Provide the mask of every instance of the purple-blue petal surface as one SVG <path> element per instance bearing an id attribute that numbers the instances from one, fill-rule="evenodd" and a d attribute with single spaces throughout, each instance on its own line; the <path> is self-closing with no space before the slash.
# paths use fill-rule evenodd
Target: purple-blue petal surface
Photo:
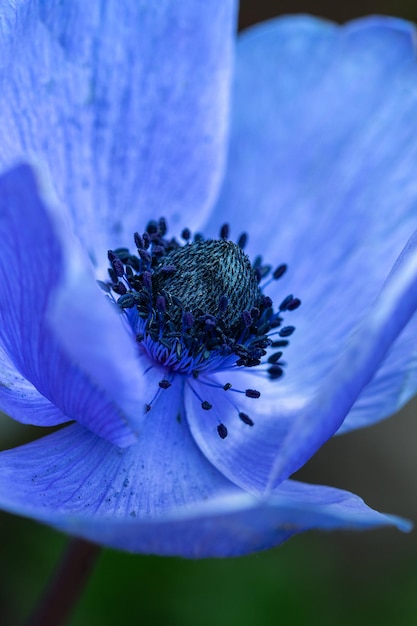
<path id="1" fill-rule="evenodd" d="M 0 410 L 17 421 L 34 425 L 45 426 L 50 426 L 59 424 L 68 421 L 68 417 L 64 414 L 36 389 L 26 378 L 21 375 L 5 353 L 0 350 Z"/>
<path id="2" fill-rule="evenodd" d="M 76 420 L 102 436 L 121 445 L 132 443 L 136 437 L 137 426 L 143 410 L 142 368 L 137 358 L 133 339 L 122 325 L 121 316 L 112 308 L 93 278 L 88 260 L 83 257 L 71 232 L 39 195 L 37 183 L 29 166 L 20 166 L 0 177 L 0 236 L 2 243 L 0 270 L 0 343 L 9 360 L 8 377 L 14 377 L 13 365 L 17 373 L 15 385 L 24 377 L 30 384 L 23 382 L 23 394 L 29 393 L 35 401 L 31 410 L 26 399 L 10 413 L 16 418 L 28 423 L 48 425 L 63 421 L 63 414 L 69 420 Z M 39 402 L 31 386 L 55 406 L 57 411 L 44 410 L 35 415 Z M 68 297 L 67 287 L 74 301 L 61 308 L 61 290 Z M 55 330 L 60 321 L 66 341 L 60 341 Z M 72 341 L 70 355 L 65 344 Z M 4 390 L 0 395 L 0 403 L 5 394 Z M 73 287 L 79 283 L 79 292 Z M 56 319 L 59 311 L 62 318 Z"/>
<path id="3" fill-rule="evenodd" d="M 200 3 L 166 0 L 150 3 L 145 0 L 101 0 L 87 5 L 81 0 L 66 2 L 53 0 L 49 2 L 17 3 L 16 8 L 8 8 L 2 28 L 0 55 L 0 168 L 32 156 L 44 167 L 62 211 L 68 210 L 73 219 L 77 233 L 96 264 L 106 266 L 106 249 L 132 244 L 133 233 L 144 228 L 149 219 L 165 214 L 171 223 L 188 221 L 191 226 L 200 221 L 210 207 L 217 188 L 224 161 L 224 141 L 227 129 L 229 93 L 236 8 L 234 0 L 210 0 Z"/>
<path id="4" fill-rule="evenodd" d="M 292 315 L 297 329 L 285 354 L 288 365 L 285 378 L 280 383 L 283 396 L 309 397 L 322 386 L 347 337 L 372 305 L 396 259 L 417 224 L 417 185 L 415 175 L 417 156 L 417 132 L 413 132 L 417 117 L 417 71 L 414 26 L 400 20 L 374 17 L 341 26 L 304 16 L 283 18 L 260 25 L 243 34 L 238 45 L 232 112 L 232 127 L 227 169 L 220 197 L 208 227 L 213 234 L 222 222 L 229 221 L 236 232 L 246 230 L 249 234 L 248 252 L 253 256 L 262 253 L 266 262 L 277 265 L 285 261 L 290 269 L 282 279 L 268 287 L 267 292 L 277 303 L 290 292 L 302 299 L 302 308 Z M 416 318 L 398 339 L 368 390 L 364 390 L 357 416 L 351 419 L 363 425 L 394 411 L 415 392 L 417 383 L 413 336 L 417 330 Z"/>
<path id="5" fill-rule="evenodd" d="M 273 488 L 302 466 L 318 449 L 329 438 L 339 429 L 352 406 L 364 388 L 369 383 L 397 337 L 417 309 L 417 235 L 413 235 L 390 274 L 379 297 L 374 301 L 371 309 L 342 344 L 340 354 L 313 395 L 288 395 L 281 391 L 281 381 L 271 381 L 258 375 L 255 368 L 232 374 L 225 372 L 212 377 L 207 386 L 204 379 L 190 382 L 186 391 L 186 411 L 191 430 L 199 446 L 210 461 L 231 480 L 244 489 L 256 493 L 264 493 L 266 487 Z M 258 399 L 248 398 L 243 392 L 247 389 L 257 389 L 261 394 Z M 246 413 L 255 423 L 249 427 L 239 419 L 239 412 Z M 217 431 L 218 423 L 225 423 L 228 433 L 226 438 L 220 437 Z M 232 389 L 225 391 L 222 386 L 230 381 L 237 392 L 235 397 Z M 214 407 L 205 411 L 201 405 L 205 399 Z"/>
<path id="6" fill-rule="evenodd" d="M 135 446 L 122 450 L 93 435 L 78 425 L 71 425 L 54 434 L 16 449 L 0 453 L 0 506 L 13 513 L 31 517 L 65 531 L 109 546 L 131 551 L 198 558 L 236 556 L 275 546 L 297 533 L 316 528 L 327 530 L 342 529 L 363 529 L 389 525 L 408 531 L 410 525 L 403 520 L 381 514 L 369 508 L 356 496 L 337 489 L 286 481 L 268 499 L 259 499 L 231 484 L 208 463 L 187 432 L 186 421 L 176 420 L 175 411 L 181 416 L 181 393 L 173 388 L 171 397 L 163 396 L 161 405 L 141 440 Z M 170 420 L 162 413 L 168 410 Z"/>

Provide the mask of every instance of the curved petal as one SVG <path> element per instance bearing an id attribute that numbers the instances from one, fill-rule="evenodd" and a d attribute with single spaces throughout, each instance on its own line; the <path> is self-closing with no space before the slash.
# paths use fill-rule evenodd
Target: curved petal
<path id="1" fill-rule="evenodd" d="M 310 17 L 288 17 L 260 25 L 243 34 L 238 46 L 230 147 L 224 184 L 208 229 L 214 233 L 224 220 L 249 233 L 248 252 L 254 256 L 261 251 L 268 263 L 289 263 L 289 272 L 266 290 L 277 303 L 288 293 L 294 293 L 302 299 L 302 307 L 292 314 L 297 330 L 286 353 L 288 367 L 279 392 L 289 398 L 310 398 L 325 384 L 349 334 L 370 309 L 400 251 L 417 225 L 417 187 L 415 173 L 417 158 L 417 72 L 414 26 L 400 20 L 374 17 L 353 22 L 342 27 Z M 372 385 L 364 392 L 352 425 L 379 420 L 416 392 L 414 322 L 392 348 L 389 359 L 382 365 Z"/>
<path id="2" fill-rule="evenodd" d="M 135 430 L 142 412 L 143 400 L 142 368 L 137 358 L 134 342 L 122 325 L 120 316 L 112 309 L 93 279 L 88 260 L 83 259 L 71 234 L 41 199 L 32 171 L 26 166 L 21 166 L 0 177 L 0 236 L 2 243 L 0 262 L 0 316 L 0 343 L 19 374 L 25 378 L 69 419 L 75 419 L 97 433 L 123 446 L 135 441 Z M 40 415 L 33 418 L 33 423 L 40 423 Z M 23 421 L 32 422 L 28 415 Z M 79 293 L 74 287 L 79 284 Z"/>
<path id="3" fill-rule="evenodd" d="M 18 372 L 16 368 L 4 352 L 0 349 L 0 410 L 19 422 L 40 426 L 51 426 L 63 423 L 68 421 L 68 417 L 37 391 L 35 387 Z"/>
<path id="4" fill-rule="evenodd" d="M 287 481 L 268 500 L 259 500 L 235 487 L 220 475 L 203 457 L 187 432 L 186 421 L 176 421 L 175 410 L 181 410 L 178 391 L 172 390 L 174 397 L 165 396 L 160 409 L 138 443 L 126 450 L 119 449 L 75 424 L 54 434 L 16 449 L 0 453 L 0 506 L 10 512 L 31 517 L 65 531 L 103 544 L 131 551 L 197 558 L 235 556 L 271 547 L 302 531 L 318 528 L 329 530 L 344 528 L 362 529 L 384 525 L 394 525 L 403 530 L 408 530 L 408 524 L 397 518 L 380 514 L 370 509 L 356 496 L 339 490 Z M 167 420 L 164 413 L 167 408 L 174 409 L 173 419 Z M 37 460 L 35 469 L 32 458 Z"/>
<path id="5" fill-rule="evenodd" d="M 417 232 L 407 246 L 394 267 L 379 298 L 375 301 L 371 311 L 342 344 L 339 357 L 314 395 L 289 395 L 281 386 L 281 380 L 270 381 L 262 366 L 216 374 L 207 379 L 203 377 L 188 382 L 185 395 L 187 416 L 193 436 L 206 457 L 232 481 L 246 490 L 255 493 L 264 493 L 266 486 L 274 487 L 304 464 L 326 440 L 338 430 L 361 392 L 372 379 L 396 338 L 417 309 Z M 259 398 L 246 397 L 246 389 L 254 389 L 261 393 Z M 241 412 L 250 417 L 252 425 L 238 417 Z M 217 430 L 220 423 L 227 428 L 227 437 L 222 433 Z M 205 401 L 213 406 L 208 411 L 201 403 Z M 230 383 L 233 388 L 225 390 L 225 383 Z"/>
<path id="6" fill-rule="evenodd" d="M 186 219 L 195 224 L 210 207 L 224 161 L 223 148 L 226 129 L 235 9 L 233 0 L 211 0 L 198 4 L 176 0 L 163 0 L 152 6 L 145 0 L 99 0 L 86 7 L 82 0 L 65 3 L 54 0 L 49 2 L 17 3 L 16 9 L 8 9 L 6 35 L 1 42 L 0 167 L 4 168 L 17 160 L 37 159 L 47 171 L 62 210 L 68 209 L 84 245 L 98 265 L 106 264 L 106 249 L 130 244 L 134 232 L 144 228 L 149 218 L 165 214 L 173 222 Z"/>
<path id="7" fill-rule="evenodd" d="M 300 407 L 279 403 L 279 386 L 260 379 L 250 372 L 245 376 L 246 372 L 232 372 L 225 375 L 213 375 L 206 379 L 202 378 L 197 381 L 189 381 L 185 388 L 185 402 L 187 419 L 194 439 L 204 454 L 225 476 L 245 490 L 256 494 L 263 493 L 282 442 L 286 436 L 291 423 L 295 419 Z M 248 388 L 261 389 L 261 397 L 257 399 L 248 397 L 242 392 Z M 274 396 L 272 407 L 264 396 L 263 391 L 266 386 L 272 387 L 271 392 Z M 247 424 L 239 417 L 241 413 L 250 418 L 254 425 Z M 218 429 L 220 425 L 227 429 L 227 436 L 220 437 Z M 204 401 L 209 403 L 213 407 L 208 411 L 201 406 Z M 225 391 L 223 387 L 227 383 L 233 384 L 232 389 Z M 270 418 L 273 410 L 274 417 Z"/>
<path id="8" fill-rule="evenodd" d="M 291 425 L 281 447 L 272 471 L 269 483 L 272 487 L 289 476 L 303 465 L 327 439 L 339 429 L 352 406 L 364 387 L 372 380 L 374 374 L 395 340 L 417 309 L 417 232 L 399 258 L 388 278 L 385 285 L 370 314 L 365 317 L 342 352 L 341 357 L 332 370 L 326 385 L 297 417 Z"/>

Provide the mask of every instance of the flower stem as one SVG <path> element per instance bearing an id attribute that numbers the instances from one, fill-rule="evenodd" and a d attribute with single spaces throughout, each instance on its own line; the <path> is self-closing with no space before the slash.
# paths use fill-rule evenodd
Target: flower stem
<path id="1" fill-rule="evenodd" d="M 69 543 L 39 602 L 25 626 L 61 626 L 65 624 L 80 597 L 100 551 L 100 546 L 81 539 L 73 538 Z"/>

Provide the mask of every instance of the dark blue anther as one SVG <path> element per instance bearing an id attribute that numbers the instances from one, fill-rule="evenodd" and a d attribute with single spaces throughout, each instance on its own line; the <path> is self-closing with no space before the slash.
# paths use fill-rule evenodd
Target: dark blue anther
<path id="1" fill-rule="evenodd" d="M 184 311 L 182 318 L 183 323 L 186 328 L 191 328 L 194 324 L 194 318 L 191 312 L 187 311 Z"/>
<path id="2" fill-rule="evenodd" d="M 298 308 L 301 304 L 301 300 L 299 298 L 295 298 L 288 304 L 287 309 L 290 311 L 292 311 Z"/>
<path id="3" fill-rule="evenodd" d="M 281 348 L 286 347 L 289 345 L 289 341 L 287 340 L 280 340 L 272 342 L 271 347 L 274 348 Z"/>
<path id="4" fill-rule="evenodd" d="M 127 294 L 120 296 L 120 297 L 117 302 L 120 307 L 125 308 L 131 308 L 136 304 L 136 300 L 135 298 L 131 293 L 127 293 Z"/>
<path id="5" fill-rule="evenodd" d="M 207 400 L 203 401 L 201 405 L 204 410 L 209 410 L 213 407 L 212 406 Z"/>
<path id="6" fill-rule="evenodd" d="M 247 243 L 248 237 L 247 233 L 242 233 L 239 238 L 237 242 L 238 246 L 242 249 L 244 249 Z"/>
<path id="7" fill-rule="evenodd" d="M 282 355 L 283 354 L 282 351 L 279 351 L 269 356 L 268 361 L 268 363 L 274 364 L 278 362 Z"/>
<path id="8" fill-rule="evenodd" d="M 142 238 L 137 231 L 134 234 L 134 241 L 137 248 L 140 249 L 144 247 L 144 243 Z"/>
<path id="9" fill-rule="evenodd" d="M 164 313 L 166 312 L 166 300 L 164 296 L 162 295 L 158 295 L 156 299 L 156 308 L 159 312 Z"/>
<path id="10" fill-rule="evenodd" d="M 225 425 L 223 424 L 219 424 L 217 427 L 217 432 L 221 439 L 225 439 L 227 437 L 228 433 L 228 431 Z"/>
<path id="11" fill-rule="evenodd" d="M 118 257 L 113 251 L 109 250 L 108 253 L 108 258 L 117 277 L 121 277 L 123 276 L 125 272 L 123 263 L 121 261 Z"/>
<path id="12" fill-rule="evenodd" d="M 142 237 L 143 243 L 143 247 L 144 249 L 148 249 L 150 244 L 150 237 L 148 233 L 146 232 L 144 232 Z"/>
<path id="13" fill-rule="evenodd" d="M 282 311 L 283 311 L 287 310 L 290 304 L 293 300 L 294 298 L 292 294 L 289 294 L 281 303 L 279 306 L 279 310 Z"/>
<path id="14" fill-rule="evenodd" d="M 147 225 L 146 227 L 146 231 L 149 235 L 156 234 L 158 231 L 158 223 L 154 220 L 150 220 Z"/>
<path id="15" fill-rule="evenodd" d="M 98 285 L 104 292 L 109 293 L 111 292 L 110 286 L 106 283 L 100 280 L 98 280 L 96 281 Z"/>
<path id="16" fill-rule="evenodd" d="M 245 413 L 243 412 L 239 412 L 239 417 L 245 424 L 249 426 L 253 426 L 254 424 L 253 420 Z"/>
<path id="17" fill-rule="evenodd" d="M 165 389 L 169 389 L 167 388 L 171 387 L 171 383 L 168 380 L 164 379 L 159 382 L 159 387 L 165 390 Z"/>
<path id="18" fill-rule="evenodd" d="M 283 327 L 279 332 L 279 336 L 283 337 L 287 337 L 291 335 L 292 335 L 295 330 L 295 327 L 293 326 L 285 326 L 287 327 Z"/>
<path id="19" fill-rule="evenodd" d="M 232 384 L 230 383 L 225 383 L 227 384 L 223 385 L 223 389 L 226 391 L 232 388 Z"/>
<path id="20" fill-rule="evenodd" d="M 118 294 L 121 295 L 123 295 L 127 293 L 127 289 L 125 285 L 121 282 L 120 281 L 115 285 L 113 287 L 113 291 Z"/>
<path id="21" fill-rule="evenodd" d="M 287 269 L 287 265 L 285 264 L 281 264 L 275 269 L 272 275 L 275 280 L 277 280 L 283 276 Z"/>
<path id="22" fill-rule="evenodd" d="M 279 365 L 275 364 L 268 369 L 268 373 L 271 379 L 274 380 L 281 378 L 284 372 L 282 368 Z"/>
<path id="23" fill-rule="evenodd" d="M 148 271 L 144 271 L 142 275 L 143 283 L 144 287 L 147 289 L 152 289 L 152 276 L 150 272 Z"/>
<path id="24" fill-rule="evenodd" d="M 243 313 L 241 314 L 245 327 L 250 327 L 252 323 L 252 319 L 251 315 L 249 311 L 246 310 L 241 312 Z"/>
<path id="25" fill-rule="evenodd" d="M 166 235 L 167 230 L 167 225 L 166 221 L 164 217 L 162 217 L 159 219 L 158 226 L 159 233 L 162 237 Z"/>
<path id="26" fill-rule="evenodd" d="M 251 389 L 247 389 L 245 392 L 245 394 L 247 397 L 256 399 L 260 397 L 260 395 L 261 395 L 259 391 Z"/>
<path id="27" fill-rule="evenodd" d="M 151 256 L 147 250 L 143 249 L 139 249 L 138 251 L 142 261 L 149 264 L 151 261 Z"/>
<path id="28" fill-rule="evenodd" d="M 223 239 L 228 239 L 230 230 L 229 224 L 225 223 L 226 224 L 223 224 L 220 230 L 220 238 Z"/>
<path id="29" fill-rule="evenodd" d="M 162 246 L 156 245 L 154 245 L 152 249 L 152 252 L 153 256 L 157 257 L 161 257 L 165 254 L 165 250 Z"/>
<path id="30" fill-rule="evenodd" d="M 257 270 L 259 273 L 260 279 L 262 279 L 266 277 L 271 270 L 271 266 L 269 265 L 265 265 L 258 267 Z"/>
<path id="31" fill-rule="evenodd" d="M 181 237 L 186 241 L 188 241 L 191 237 L 191 232 L 188 228 L 184 228 L 181 234 Z"/>

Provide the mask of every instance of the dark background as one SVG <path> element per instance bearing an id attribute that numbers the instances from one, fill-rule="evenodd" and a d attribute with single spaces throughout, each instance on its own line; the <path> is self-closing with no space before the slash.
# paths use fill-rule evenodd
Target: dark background
<path id="1" fill-rule="evenodd" d="M 391 529 L 360 533 L 311 533 L 297 537 L 281 547 L 268 552 L 238 559 L 224 560 L 190 561 L 133 555 L 104 550 L 82 600 L 70 622 L 71 626 L 97 626 L 153 623 L 157 626 L 274 626 L 278 624 L 319 626 L 417 625 L 417 533 L 406 535 Z M 311 482 L 334 485 L 358 493 L 374 508 L 417 520 L 416 476 L 417 472 L 417 401 L 413 402 L 398 415 L 374 427 L 332 439 L 300 473 L 298 478 Z M 0 513 L 1 549 L 0 576 L 0 625 L 19 624 L 40 593 L 44 583 L 66 544 L 66 537 L 36 523 Z M 405 0 L 394 2 L 377 2 L 263 1 L 245 0 L 241 3 L 240 28 L 283 13 L 312 13 L 342 22 L 351 18 L 371 13 L 391 14 L 417 21 L 417 5 Z M 29 435 L 22 427 L 5 420 L 0 423 L 3 447 L 10 447 Z"/>

